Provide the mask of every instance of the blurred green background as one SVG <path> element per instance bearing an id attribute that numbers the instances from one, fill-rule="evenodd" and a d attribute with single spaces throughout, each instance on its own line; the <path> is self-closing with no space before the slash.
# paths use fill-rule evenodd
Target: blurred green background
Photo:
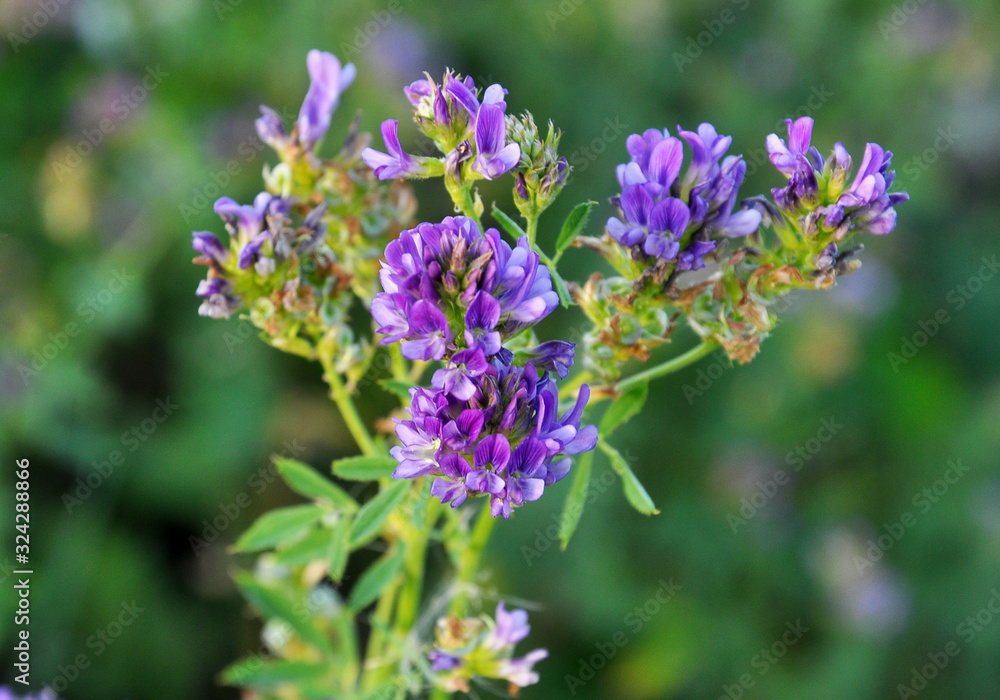
<path id="1" fill-rule="evenodd" d="M 1000 439 L 998 186 L 1000 182 L 999 6 L 994 2 L 723 0 L 702 3 L 584 0 L 305 2 L 266 3 L 235 0 L 3 0 L 0 4 L 0 434 L 2 509 L 0 679 L 11 674 L 14 459 L 32 462 L 33 681 L 56 684 L 71 699 L 236 698 L 214 680 L 224 664 L 259 647 L 257 627 L 233 589 L 226 546 L 262 511 L 297 500 L 267 472 L 269 454 L 285 451 L 321 468 L 354 449 L 319 380 L 319 368 L 264 347 L 246 322 L 199 319 L 194 289 L 204 271 L 191 265 L 190 230 L 223 230 L 210 205 L 220 193 L 249 202 L 270 155 L 253 134 L 259 102 L 295 115 L 308 84 L 304 54 L 316 46 L 357 64 L 360 75 L 343 99 L 331 131 L 333 146 L 359 108 L 370 132 L 386 117 L 400 118 L 404 145 L 416 141 L 401 86 L 447 66 L 508 88 L 510 108 L 553 119 L 565 132 L 562 150 L 577 168 L 570 188 L 542 223 L 542 245 L 551 247 L 558 223 L 576 200 L 603 202 L 589 232 L 598 234 L 629 132 L 712 121 L 750 161 L 745 196 L 779 184 L 762 144 L 787 115 L 815 116 L 814 140 L 824 152 L 841 139 L 859 162 L 867 139 L 892 149 L 900 188 L 911 192 L 892 236 L 868 239 L 863 268 L 832 292 L 795 294 L 758 360 L 733 369 L 716 357 L 655 384 L 646 412 L 615 436 L 663 513 L 647 519 L 628 508 L 611 468 L 598 457 L 588 510 L 569 549 L 561 553 L 551 537 L 567 483 L 499 528 L 488 559 L 498 591 L 533 609 L 531 644 L 552 652 L 525 698 L 836 699 L 910 697 L 900 683 L 928 698 L 996 698 L 1000 684 L 1000 625 L 988 606 L 1000 579 Z M 418 185 L 421 219 L 438 220 L 450 207 L 436 187 Z M 596 263 L 580 250 L 566 255 L 565 277 L 584 280 Z M 574 311 L 548 323 L 544 336 L 567 333 L 583 319 Z M 215 520 L 224 527 L 197 556 L 190 540 Z M 362 410 L 373 421 L 389 397 L 364 396 Z M 508 182 L 484 193 L 509 202 Z M 694 340 L 679 332 L 678 351 Z"/>

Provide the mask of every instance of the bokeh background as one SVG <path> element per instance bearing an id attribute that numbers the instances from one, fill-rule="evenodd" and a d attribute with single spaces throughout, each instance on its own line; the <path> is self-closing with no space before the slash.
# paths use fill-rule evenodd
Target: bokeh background
<path id="1" fill-rule="evenodd" d="M 796 294 L 756 362 L 733 369 L 716 357 L 655 384 L 646 412 L 615 436 L 663 513 L 648 519 L 628 508 L 613 471 L 598 457 L 589 505 L 569 550 L 561 553 L 551 537 L 567 483 L 499 528 L 488 559 L 497 589 L 534 608 L 531 642 L 552 652 L 525 698 L 855 699 L 908 697 L 902 683 L 926 698 L 996 698 L 1000 684 L 1000 623 L 988 606 L 1000 582 L 1000 381 L 998 192 L 1000 155 L 999 6 L 993 1 L 716 0 L 700 3 L 588 0 L 301 2 L 267 3 L 238 0 L 3 0 L 0 7 L 0 434 L 2 508 L 0 678 L 10 679 L 13 460 L 28 458 L 32 464 L 33 678 L 37 685 L 66 679 L 65 697 L 82 700 L 236 698 L 214 680 L 224 664 L 258 647 L 256 626 L 228 579 L 234 562 L 224 548 L 262 511 L 297 500 L 266 473 L 269 455 L 284 452 L 323 468 L 353 448 L 313 366 L 264 347 L 245 321 L 217 322 L 197 317 L 190 230 L 222 228 L 210 205 L 221 193 L 249 202 L 270 154 L 252 131 L 259 102 L 294 115 L 307 87 L 305 53 L 317 46 L 358 64 L 359 77 L 343 99 L 331 133 L 342 133 L 357 109 L 371 132 L 384 117 L 407 118 L 401 85 L 450 65 L 486 83 L 503 82 L 511 107 L 557 122 L 576 173 L 563 198 L 543 221 L 542 244 L 551 247 L 560 219 L 576 200 L 600 200 L 591 233 L 609 213 L 615 164 L 626 160 L 625 136 L 647 128 L 712 121 L 750 161 L 746 196 L 779 183 L 764 157 L 763 140 L 788 115 L 812 114 L 822 150 L 841 139 L 859 162 L 866 139 L 893 149 L 900 187 L 911 192 L 892 236 L 868 239 L 863 268 L 834 291 Z M 418 185 L 421 219 L 440 219 L 450 207 L 437 189 Z M 569 252 L 564 275 L 582 281 L 596 265 L 584 252 Z M 190 542 L 221 514 L 225 528 L 197 555 Z M 951 641 L 959 651 L 942 670 L 923 670 Z M 543 329 L 552 337 L 582 321 L 574 311 Z M 373 420 L 387 397 L 365 396 L 361 408 Z M 485 193 L 509 202 L 507 183 Z M 245 491 L 250 507 L 233 506 Z"/>

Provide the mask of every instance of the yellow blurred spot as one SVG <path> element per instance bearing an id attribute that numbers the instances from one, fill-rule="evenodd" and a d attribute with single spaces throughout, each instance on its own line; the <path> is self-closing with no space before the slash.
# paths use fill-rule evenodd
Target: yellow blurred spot
<path id="1" fill-rule="evenodd" d="M 61 141 L 53 145 L 48 151 L 40 178 L 42 210 L 46 234 L 57 243 L 64 243 L 78 239 L 90 229 L 93 219 L 93 169 L 88 159 L 88 153 L 84 153 L 79 144 L 75 145 L 66 141 Z"/>

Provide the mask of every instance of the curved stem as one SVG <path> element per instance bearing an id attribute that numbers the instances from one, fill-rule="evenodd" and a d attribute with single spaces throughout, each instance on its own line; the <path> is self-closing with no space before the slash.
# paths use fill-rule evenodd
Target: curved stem
<path id="1" fill-rule="evenodd" d="M 614 384 L 596 388 L 592 394 L 591 404 L 609 398 L 635 385 L 653 380 L 682 369 L 706 356 L 719 347 L 716 341 L 708 339 L 692 349 L 661 364 L 644 371 L 628 377 Z"/>
<path id="2" fill-rule="evenodd" d="M 370 456 L 378 454 L 378 448 L 363 422 L 350 395 L 346 390 L 343 381 L 333 365 L 332 359 L 324 353 L 320 353 L 319 358 L 324 370 L 324 378 L 330 387 L 330 395 L 337 406 L 348 429 L 363 454 Z"/>

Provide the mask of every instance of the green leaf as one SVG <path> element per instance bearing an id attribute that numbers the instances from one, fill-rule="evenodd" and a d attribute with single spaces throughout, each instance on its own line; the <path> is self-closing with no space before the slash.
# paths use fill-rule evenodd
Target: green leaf
<path id="1" fill-rule="evenodd" d="M 615 472 L 622 478 L 623 491 L 627 500 L 636 510 L 645 515 L 652 515 L 660 512 L 656 507 L 648 493 L 632 471 L 624 457 L 614 448 L 602 439 L 598 444 L 599 449 L 607 455 Z"/>
<path id="2" fill-rule="evenodd" d="M 315 470 L 299 461 L 282 457 L 275 457 L 274 461 L 279 472 L 291 489 L 308 498 L 329 502 L 347 511 L 352 512 L 357 509 L 357 503 L 341 488 Z"/>
<path id="3" fill-rule="evenodd" d="M 351 592 L 348 601 L 348 607 L 355 614 L 359 612 L 377 599 L 384 589 L 401 570 L 404 562 L 403 549 L 397 549 L 384 556 L 364 572 Z"/>
<path id="4" fill-rule="evenodd" d="M 648 397 L 648 383 L 641 383 L 632 386 L 625 390 L 607 409 L 600 422 L 599 433 L 603 438 L 607 438 L 621 425 L 627 422 L 641 411 Z"/>
<path id="5" fill-rule="evenodd" d="M 494 204 L 492 212 L 493 216 L 505 231 L 511 235 L 515 240 L 528 234 L 508 215 L 502 210 Z"/>
<path id="6" fill-rule="evenodd" d="M 325 559 L 329 540 L 329 529 L 321 527 L 314 530 L 298 541 L 291 545 L 279 550 L 275 553 L 275 561 L 280 564 L 291 566 L 305 565 L 315 561 Z"/>
<path id="7" fill-rule="evenodd" d="M 335 582 L 340 582 L 343 577 L 348 560 L 350 536 L 352 525 L 351 519 L 345 517 L 340 519 L 330 532 L 330 540 L 328 544 L 327 556 L 330 563 L 328 574 Z"/>
<path id="8" fill-rule="evenodd" d="M 237 552 L 259 551 L 273 547 L 280 543 L 297 539 L 316 524 L 327 511 L 323 508 L 313 503 L 274 510 L 264 514 L 249 527 L 238 540 L 232 549 Z"/>
<path id="9" fill-rule="evenodd" d="M 350 547 L 352 551 L 369 543 L 377 537 L 390 514 L 407 495 L 411 483 L 407 480 L 392 482 L 360 509 L 355 517 L 350 536 Z"/>
<path id="10" fill-rule="evenodd" d="M 557 260 L 562 254 L 585 229 L 592 209 L 598 203 L 593 201 L 589 201 L 577 205 L 569 214 L 556 241 L 555 256 Z"/>
<path id="11" fill-rule="evenodd" d="M 386 391 L 398 397 L 404 406 L 408 406 L 411 399 L 409 392 L 412 384 L 397 379 L 385 378 L 378 382 Z"/>
<path id="12" fill-rule="evenodd" d="M 305 683 L 317 683 L 329 678 L 330 665 L 297 661 L 265 661 L 258 657 L 251 657 L 235 662 L 222 672 L 221 677 L 223 683 L 232 686 L 245 686 L 257 689 L 270 689 L 280 685 L 289 684 L 297 685 Z"/>
<path id="13" fill-rule="evenodd" d="M 390 477 L 399 463 L 392 457 L 372 456 L 357 456 L 334 461 L 332 468 L 334 474 L 343 479 L 357 481 L 371 481 Z"/>
<path id="14" fill-rule="evenodd" d="M 580 520 L 585 503 L 593 464 L 593 450 L 582 455 L 574 471 L 574 479 L 569 493 L 566 499 L 560 523 L 559 535 L 561 542 L 561 548 L 565 550 Z"/>
<path id="15" fill-rule="evenodd" d="M 333 655 L 334 651 L 331 641 L 321 630 L 311 624 L 310 617 L 304 612 L 305 608 L 297 604 L 287 592 L 261 584 L 249 573 L 243 572 L 235 575 L 235 581 L 250 604 L 266 618 L 276 618 L 285 621 L 303 641 L 329 656 Z"/>
<path id="16" fill-rule="evenodd" d="M 329 575 L 336 581 L 341 580 L 347 562 L 349 551 L 348 549 L 352 518 L 343 516 L 333 525 L 324 524 L 291 546 L 276 552 L 275 561 L 280 564 L 290 566 L 306 565 L 316 561 L 327 561 L 329 568 Z"/>

